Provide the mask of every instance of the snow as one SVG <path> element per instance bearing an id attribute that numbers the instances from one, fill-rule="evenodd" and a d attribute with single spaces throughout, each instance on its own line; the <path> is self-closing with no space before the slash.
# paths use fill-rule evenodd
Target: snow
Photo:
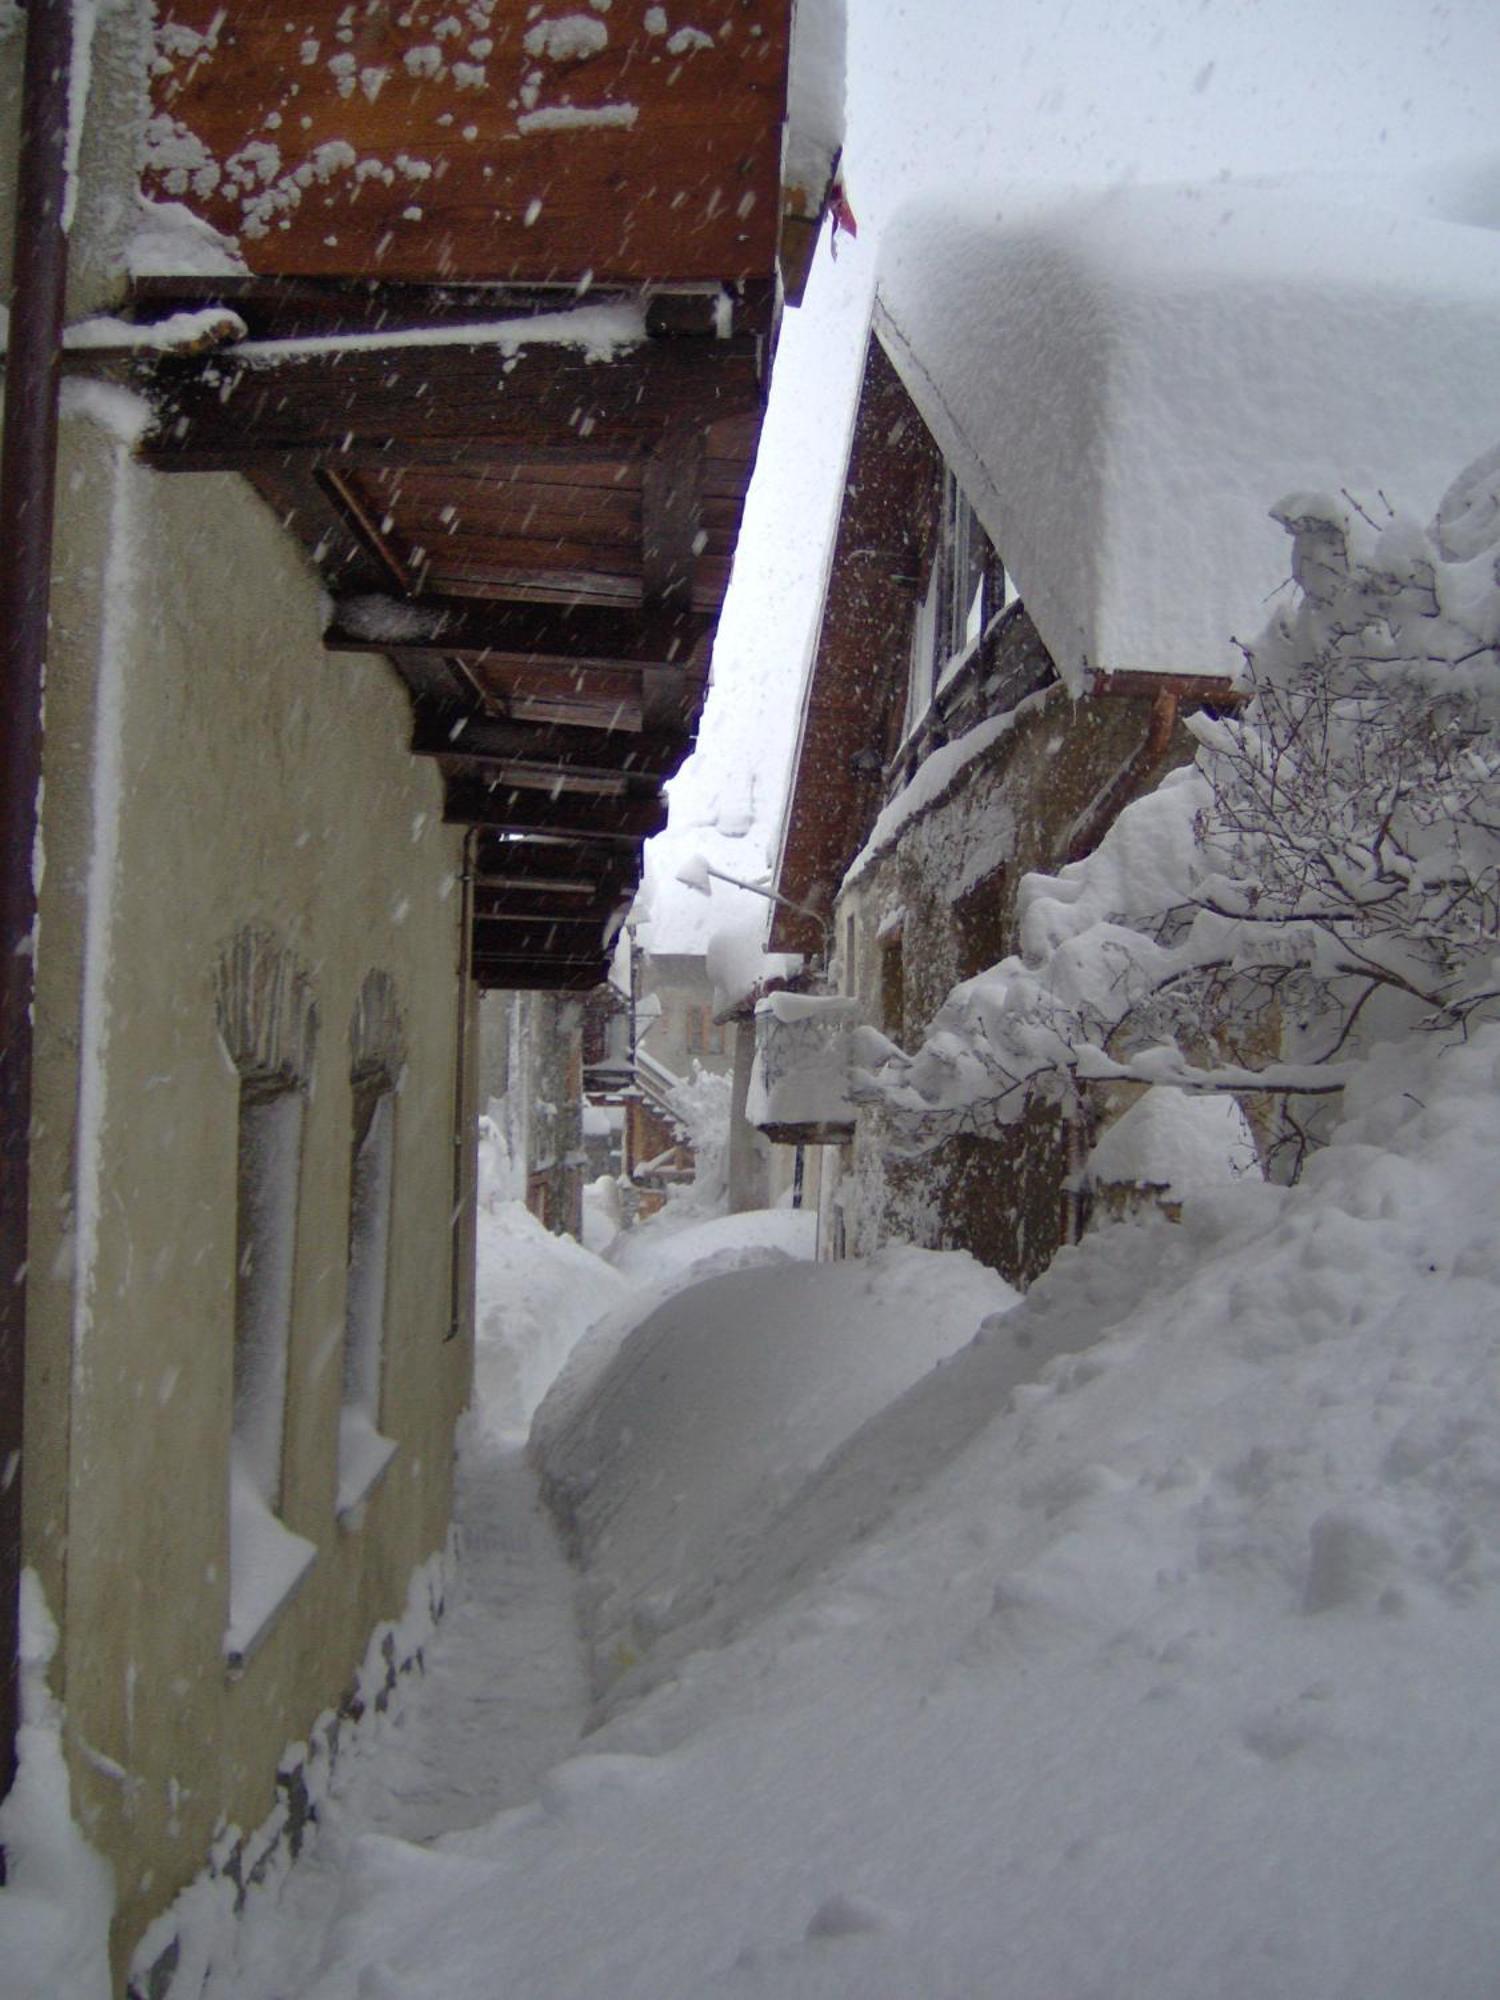
<path id="1" fill-rule="evenodd" d="M 820 214 L 822 200 L 843 142 L 847 30 L 844 0 L 799 0 L 793 12 L 792 41 L 788 72 L 787 124 L 782 179 L 790 205 L 795 212 L 811 218 Z"/>
<path id="2" fill-rule="evenodd" d="M 911 820 L 940 799 L 970 765 L 1046 699 L 1045 689 L 1027 698 L 1002 714 L 988 717 L 951 742 L 940 746 L 922 760 L 909 782 L 884 805 L 865 843 L 845 873 L 844 886 L 852 885 L 875 859 L 891 847 Z"/>
<path id="3" fill-rule="evenodd" d="M 535 1637 L 570 1599 L 565 1575 L 537 1562 L 527 1596 L 477 1566 L 460 1649 L 440 1637 L 381 1758 L 334 1790 L 322 1840 L 276 1901 L 252 1898 L 239 1966 L 210 1985 L 211 2000 L 350 2000 L 488 1990 L 689 2000 L 725 1995 L 1040 2000 L 1085 1993 L 1224 2000 L 1488 2000 L 1500 1956 L 1497 1645 L 1500 1635 L 1497 1158 L 1492 1139 L 1500 1029 L 1440 1053 L 1430 1040 L 1378 1051 L 1352 1086 L 1345 1125 L 1295 1189 L 1246 1180 L 1184 1201 L 1183 1222 L 1110 1225 L 1066 1252 L 1018 1304 L 964 1260 L 894 1248 L 872 1263 L 751 1267 L 652 1299 L 650 1227 L 640 1232 L 635 1326 L 535 1437 L 543 1462 L 567 1479 L 584 1564 L 583 1637 L 601 1687 L 590 1707 L 563 1649 L 537 1688 Z M 535 1522 L 492 1482 L 489 1540 L 529 1550 Z M 469 1441 L 465 1494 L 489 1465 Z M 506 1727 L 470 1699 L 484 1684 Z"/>
<path id="4" fill-rule="evenodd" d="M 1205 0 L 1148 0 L 1126 9 L 1109 0 L 1074 0 L 1064 15 L 1050 0 L 1009 0 L 1001 28 L 991 0 L 925 0 L 921 12 L 890 4 L 852 9 L 850 24 L 847 167 L 862 230 L 878 230 L 914 195 L 983 187 L 1020 176 L 1055 183 L 1234 178 L 1285 172 L 1336 174 L 1358 189 L 1425 170 L 1474 183 L 1463 159 L 1494 159 L 1495 132 L 1485 81 L 1500 69 L 1500 15 L 1484 4 L 1435 10 L 1428 0 L 1385 0 L 1377 15 L 1358 0 L 1332 0 L 1312 11 L 1300 0 L 1260 0 L 1251 8 Z"/>
<path id="5" fill-rule="evenodd" d="M 850 1099 L 850 1034 L 859 1022 L 859 1002 L 840 996 L 775 992 L 757 1002 L 755 1013 L 756 1042 L 745 1111 L 748 1122 L 761 1128 L 792 1124 L 810 1127 L 836 1126 L 853 1130 L 854 1107 Z"/>
<path id="6" fill-rule="evenodd" d="M 110 1869 L 91 1848 L 71 1817 L 69 1776 L 63 1750 L 64 1712 L 48 1690 L 47 1672 L 59 1638 L 36 1572 L 26 1569 L 20 1580 L 20 1726 L 17 1738 L 18 1773 L 14 1785 L 0 1806 L 0 1845 L 6 1854 L 7 1878 L 0 1900 L 0 1991 L 13 2000 L 108 2000 L 111 1992 L 108 1945 L 115 1891 Z"/>
<path id="7" fill-rule="evenodd" d="M 160 321 L 144 324 L 104 315 L 78 322 L 64 329 L 64 347 L 70 351 L 116 350 L 125 349 L 144 352 L 190 352 L 204 345 L 243 339 L 247 330 L 243 319 L 221 306 L 177 312 Z"/>
<path id="8" fill-rule="evenodd" d="M 766 919 L 753 913 L 742 905 L 733 918 L 709 933 L 705 953 L 707 973 L 713 989 L 713 1007 L 717 1017 L 743 1007 L 773 981 L 789 979 L 801 966 L 801 956 L 767 952 L 762 945 Z"/>
<path id="9" fill-rule="evenodd" d="M 606 24 L 595 16 L 574 14 L 538 22 L 523 35 L 523 46 L 532 57 L 545 57 L 556 62 L 576 62 L 600 53 L 608 46 L 609 36 Z"/>
<path id="10" fill-rule="evenodd" d="M 229 1475 L 229 1513 L 231 1590 L 229 1620 L 223 1639 L 223 1653 L 232 1668 L 240 1666 L 252 1652 L 282 1604 L 295 1592 L 317 1559 L 315 1543 L 287 1528 L 277 1517 L 259 1489 L 255 1473 L 238 1449 L 231 1452 Z"/>
<path id="11" fill-rule="evenodd" d="M 475 1401 L 478 1420 L 493 1436 L 515 1443 L 524 1438 L 536 1408 L 576 1341 L 625 1293 L 625 1283 L 614 1270 L 570 1238 L 552 1235 L 517 1201 L 480 1209 L 477 1220 L 478 1325 L 476 1330 Z"/>
<path id="12" fill-rule="evenodd" d="M 1106 1129 L 1089 1156 L 1088 1171 L 1092 1182 L 1151 1186 L 1180 1197 L 1260 1172 L 1254 1140 L 1243 1111 L 1232 1097 L 1193 1097 L 1173 1089 L 1153 1085 Z"/>
<path id="13" fill-rule="evenodd" d="M 662 953 L 703 954 L 719 933 L 726 939 L 725 1003 L 743 1000 L 761 976 L 781 970 L 749 963 L 764 938 L 770 907 L 763 898 L 716 881 L 709 899 L 676 884 L 677 869 L 695 851 L 732 877 L 769 880 L 796 731 L 803 673 L 815 636 L 838 481 L 846 457 L 854 391 L 862 369 L 873 267 L 857 243 L 834 262 L 820 249 L 801 307 L 784 315 L 763 431 L 729 588 L 714 645 L 713 672 L 693 755 L 669 784 L 670 825 L 645 845 L 643 884 L 635 909 L 642 948 Z"/>
<path id="14" fill-rule="evenodd" d="M 579 306 L 566 311 L 514 316 L 501 320 L 371 332 L 244 340 L 230 351 L 235 358 L 263 361 L 360 351 L 384 351 L 395 348 L 494 345 L 507 359 L 532 346 L 563 345 L 581 348 L 589 361 L 605 361 L 647 339 L 643 306 L 634 300 L 608 305 Z"/>
<path id="15" fill-rule="evenodd" d="M 639 108 L 635 103 L 620 102 L 592 107 L 565 105 L 544 107 L 520 113 L 517 118 L 517 130 L 523 135 L 540 132 L 598 129 L 632 129 L 638 120 Z"/>
<path id="16" fill-rule="evenodd" d="M 806 1480 L 863 1422 L 969 1338 L 978 1321 L 1014 1302 L 1005 1282 L 963 1253 L 934 1253 L 900 1245 L 865 1264 L 792 1263 L 723 1273 L 677 1292 L 634 1326 L 582 1401 L 564 1391 L 561 1410 L 543 1403 L 532 1434 L 544 1490 L 586 1572 L 595 1681 L 603 1685 L 636 1662 L 654 1639 L 711 1600 L 713 1580 L 738 1561 Z"/>
<path id="17" fill-rule="evenodd" d="M 1296 488 L 1347 490 L 1374 506 L 1383 490 L 1425 519 L 1453 469 L 1500 436 L 1500 236 L 1493 231 L 1334 202 L 1314 188 L 1292 193 L 1212 186 L 1128 187 L 1074 197 L 1018 186 L 990 191 L 982 203 L 917 209 L 894 226 L 882 256 L 877 325 L 922 415 L 960 476 L 1065 680 L 1077 691 L 1089 669 L 1231 674 L 1286 575 L 1284 542 L 1266 513 L 1267 495 Z"/>

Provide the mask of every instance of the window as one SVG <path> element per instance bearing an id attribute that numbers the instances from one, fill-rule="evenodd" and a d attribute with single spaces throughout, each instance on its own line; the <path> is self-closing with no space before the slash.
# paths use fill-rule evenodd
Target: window
<path id="1" fill-rule="evenodd" d="M 355 1088 L 345 1326 L 339 1445 L 338 1508 L 343 1514 L 363 1499 L 396 1450 L 394 1443 L 380 1433 L 379 1421 L 386 1315 L 396 1096 L 384 1079 Z"/>
<path id="2" fill-rule="evenodd" d="M 351 1129 L 347 1265 L 338 1452 L 337 1508 L 341 1517 L 352 1512 L 367 1496 L 395 1454 L 397 1444 L 380 1430 L 386 1348 L 392 1207 L 395 1159 L 397 1085 L 403 1064 L 403 1029 L 390 976 L 378 971 L 366 975 L 351 1023 Z"/>
<path id="3" fill-rule="evenodd" d="M 952 472 L 945 469 L 936 538 L 925 592 L 913 623 L 907 723 L 908 731 L 918 723 L 929 706 L 949 663 L 967 652 L 982 635 L 990 615 L 1007 600 L 1004 573 L 980 521 Z"/>
<path id="4" fill-rule="evenodd" d="M 309 983 L 288 952 L 264 932 L 246 928 L 226 947 L 216 972 L 216 998 L 219 1033 L 239 1075 L 235 1167 L 229 1437 L 225 1440 L 229 1558 L 229 1599 L 223 1649 L 230 1668 L 240 1668 L 317 1557 L 314 1543 L 286 1526 L 283 1457 L 287 1414 L 295 1393 L 292 1361 L 296 1295 L 295 1280 L 304 1114 L 316 1035 L 316 1012 Z"/>
<path id="5" fill-rule="evenodd" d="M 898 924 L 880 934 L 880 1011 L 882 1031 L 900 1046 L 904 1041 L 904 961 L 902 928 Z"/>
<path id="6" fill-rule="evenodd" d="M 299 1089 L 246 1079 L 241 1085 L 238 1142 L 235 1309 L 234 1325 L 232 1449 L 242 1471 L 267 1509 L 279 1511 L 288 1350 L 291 1319 L 304 1100 Z"/>
<path id="7" fill-rule="evenodd" d="M 709 1007 L 689 1004 L 685 1008 L 685 1047 L 689 1053 L 718 1055 L 725 1053 L 725 1026 L 715 1021 Z"/>

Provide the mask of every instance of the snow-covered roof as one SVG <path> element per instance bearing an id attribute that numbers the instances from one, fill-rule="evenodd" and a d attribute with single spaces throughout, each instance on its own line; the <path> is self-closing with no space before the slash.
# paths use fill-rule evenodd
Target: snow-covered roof
<path id="1" fill-rule="evenodd" d="M 1078 688 L 1088 668 L 1202 674 L 1236 667 L 1235 639 L 1253 639 L 1289 569 L 1285 536 L 1268 511 L 1289 489 L 1346 489 L 1374 514 L 1384 502 L 1428 518 L 1453 472 L 1500 436 L 1500 234 L 1484 228 L 1329 200 L 1318 193 L 1240 185 L 1119 189 L 1091 195 L 1016 189 L 976 210 L 913 209 L 894 226 L 883 256 L 876 326 L 915 403 L 968 491 L 1064 678 Z"/>

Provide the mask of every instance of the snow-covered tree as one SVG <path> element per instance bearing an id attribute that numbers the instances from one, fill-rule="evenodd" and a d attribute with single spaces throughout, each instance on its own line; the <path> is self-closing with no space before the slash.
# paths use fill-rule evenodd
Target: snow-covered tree
<path id="1" fill-rule="evenodd" d="M 869 1043 L 860 1086 L 922 1139 L 1006 1126 L 1039 1097 L 1077 1104 L 1092 1083 L 1135 1081 L 1306 1099 L 1339 1091 L 1357 1048 L 1377 1034 L 1461 1034 L 1500 1003 L 1500 448 L 1462 474 L 1427 530 L 1391 514 L 1383 526 L 1348 498 L 1296 494 L 1272 511 L 1292 537 L 1295 598 L 1247 653 L 1242 708 L 1192 718 L 1198 759 L 1124 812 L 1095 853 L 1055 875 L 1026 877 L 1018 899 L 1020 953 L 954 989 L 914 1056 Z"/>
<path id="2" fill-rule="evenodd" d="M 732 1091 L 731 1079 L 707 1070 L 694 1059 L 689 1076 L 675 1084 L 668 1101 L 671 1115 L 682 1136 L 693 1149 L 695 1167 L 691 1199 L 706 1206 L 720 1201 L 727 1191 L 729 1134 Z"/>

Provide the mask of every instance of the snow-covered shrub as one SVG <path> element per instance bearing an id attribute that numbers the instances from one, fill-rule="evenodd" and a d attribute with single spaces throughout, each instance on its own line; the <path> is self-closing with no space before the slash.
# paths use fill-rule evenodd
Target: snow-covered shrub
<path id="1" fill-rule="evenodd" d="M 1419 1029 L 1459 1036 L 1500 1001 L 1500 448 L 1455 481 L 1429 530 L 1393 515 L 1382 527 L 1351 501 L 1297 494 L 1273 510 L 1293 539 L 1296 598 L 1247 653 L 1247 700 L 1240 713 L 1193 717 L 1197 762 L 1124 811 L 1095 853 L 1055 875 L 1026 877 L 1018 901 L 1020 953 L 953 990 L 915 1056 L 891 1055 L 862 1075 L 860 1088 L 928 1139 L 1010 1125 L 1039 1097 L 1077 1104 L 1092 1083 L 1136 1081 L 1309 1100 L 1339 1091 L 1363 1040 Z"/>
<path id="2" fill-rule="evenodd" d="M 711 1204 L 727 1194 L 728 1156 L 732 1089 L 731 1078 L 707 1071 L 694 1059 L 689 1076 L 675 1085 L 669 1099 L 670 1114 L 693 1150 L 695 1167 L 692 1196 L 695 1205 Z"/>

